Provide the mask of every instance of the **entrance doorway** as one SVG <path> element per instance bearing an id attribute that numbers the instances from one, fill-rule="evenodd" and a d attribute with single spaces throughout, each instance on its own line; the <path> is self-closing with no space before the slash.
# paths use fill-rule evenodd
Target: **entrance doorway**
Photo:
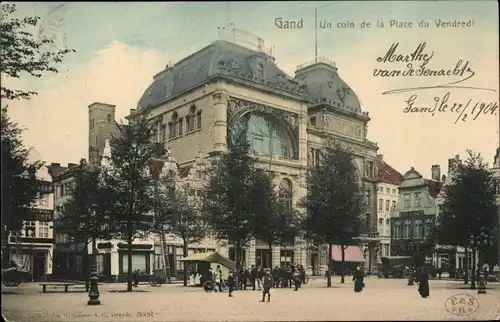
<path id="1" fill-rule="evenodd" d="M 321 275 L 318 272 L 318 254 L 311 254 L 311 258 L 310 265 L 312 268 L 313 275 Z"/>
<path id="2" fill-rule="evenodd" d="M 44 252 L 35 252 L 34 254 L 33 269 L 33 280 L 38 282 L 41 281 L 45 281 L 45 271 L 46 257 L 46 253 Z"/>

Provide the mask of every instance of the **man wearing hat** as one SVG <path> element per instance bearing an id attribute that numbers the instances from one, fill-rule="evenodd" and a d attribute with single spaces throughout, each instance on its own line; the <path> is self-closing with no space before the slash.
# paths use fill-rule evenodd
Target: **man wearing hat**
<path id="1" fill-rule="evenodd" d="M 229 291 L 229 297 L 231 297 L 233 296 L 232 293 L 234 289 L 236 283 L 235 282 L 234 274 L 232 270 L 229 271 L 228 281 L 227 279 L 227 284 Z"/>
<path id="2" fill-rule="evenodd" d="M 267 293 L 267 302 L 270 302 L 270 289 L 272 288 L 273 284 L 273 279 L 270 273 L 270 270 L 268 269 L 265 270 L 265 276 L 264 274 L 262 285 L 263 283 L 263 293 L 261 302 L 265 302 L 265 297 Z"/>

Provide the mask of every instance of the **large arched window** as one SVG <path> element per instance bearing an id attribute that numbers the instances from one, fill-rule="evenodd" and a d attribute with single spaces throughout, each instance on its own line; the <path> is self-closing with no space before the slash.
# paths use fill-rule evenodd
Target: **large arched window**
<path id="1" fill-rule="evenodd" d="M 291 211 L 292 207 L 292 187 L 291 183 L 288 179 L 284 179 L 280 181 L 279 190 L 279 199 L 281 204 L 286 210 Z"/>
<path id="2" fill-rule="evenodd" d="M 291 140 L 285 129 L 270 115 L 262 113 L 247 113 L 240 118 L 233 126 L 243 126 L 247 132 L 247 137 L 253 151 L 256 155 L 271 155 L 289 159 L 293 157 L 293 149 Z"/>

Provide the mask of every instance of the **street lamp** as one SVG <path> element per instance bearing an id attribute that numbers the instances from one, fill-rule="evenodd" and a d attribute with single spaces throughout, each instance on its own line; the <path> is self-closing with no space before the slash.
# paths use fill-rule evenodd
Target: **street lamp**
<path id="1" fill-rule="evenodd" d="M 475 251 L 477 249 L 481 250 L 488 246 L 492 246 L 495 244 L 494 235 L 484 230 L 482 230 L 477 236 L 471 235 L 470 238 L 470 244 L 474 252 L 473 254 L 475 259 Z M 485 279 L 483 267 L 479 267 L 479 283 L 478 294 L 486 294 Z M 473 270 L 474 278 L 476 273 L 476 269 Z M 474 265 L 475 261 L 474 259 Z"/>

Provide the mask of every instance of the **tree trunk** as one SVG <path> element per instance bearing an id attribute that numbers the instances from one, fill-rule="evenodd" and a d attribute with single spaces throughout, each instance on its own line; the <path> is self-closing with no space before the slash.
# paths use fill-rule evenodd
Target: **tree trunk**
<path id="1" fill-rule="evenodd" d="M 469 258 L 468 249 L 469 248 L 465 247 L 465 251 L 464 253 L 465 257 L 464 266 L 464 284 L 468 284 L 469 276 L 468 272 L 469 270 L 468 260 Z"/>
<path id="2" fill-rule="evenodd" d="M 235 253 L 235 257 L 236 271 L 239 272 L 240 268 L 240 257 L 239 255 L 241 250 L 241 246 L 239 242 L 235 242 L 237 243 L 234 243 L 235 249 L 234 247 Z"/>
<path id="3" fill-rule="evenodd" d="M 183 263 L 183 284 L 184 286 L 188 286 L 188 272 L 187 267 L 188 269 L 188 264 L 185 260 Z M 188 245 L 184 239 L 183 241 L 183 256 L 185 259 L 188 255 Z"/>
<path id="4" fill-rule="evenodd" d="M 130 239 L 128 242 L 128 251 L 127 249 L 128 256 L 127 261 L 128 259 L 128 277 L 127 288 L 127 292 L 131 292 L 132 290 L 133 277 L 132 264 L 132 242 Z"/>
<path id="5" fill-rule="evenodd" d="M 471 270 L 472 274 L 471 279 L 471 284 L 470 288 L 473 289 L 477 288 L 476 287 L 476 272 L 477 274 L 476 266 L 477 268 L 476 261 L 476 251 L 477 250 L 473 249 L 472 258 L 472 266 Z"/>
<path id="6" fill-rule="evenodd" d="M 327 287 L 331 287 L 332 285 L 331 275 L 332 265 L 332 244 L 328 244 L 328 256 L 327 260 L 328 264 L 327 281 Z"/>
<path id="7" fill-rule="evenodd" d="M 89 242 L 88 241 L 84 243 L 82 258 L 82 265 L 83 277 L 85 282 L 85 286 L 86 292 L 88 292 L 90 287 L 89 276 L 90 278 L 90 263 L 89 259 L 88 246 Z"/>
<path id="8" fill-rule="evenodd" d="M 341 284 L 344 284 L 345 282 L 345 272 L 344 268 L 345 264 L 345 249 L 349 246 L 340 245 L 341 249 Z"/>
<path id="9" fill-rule="evenodd" d="M 269 266 L 268 268 L 272 270 L 273 269 L 273 265 L 272 258 L 273 260 L 272 251 L 272 246 L 270 243 L 269 246 L 270 253 L 269 260 Z"/>

